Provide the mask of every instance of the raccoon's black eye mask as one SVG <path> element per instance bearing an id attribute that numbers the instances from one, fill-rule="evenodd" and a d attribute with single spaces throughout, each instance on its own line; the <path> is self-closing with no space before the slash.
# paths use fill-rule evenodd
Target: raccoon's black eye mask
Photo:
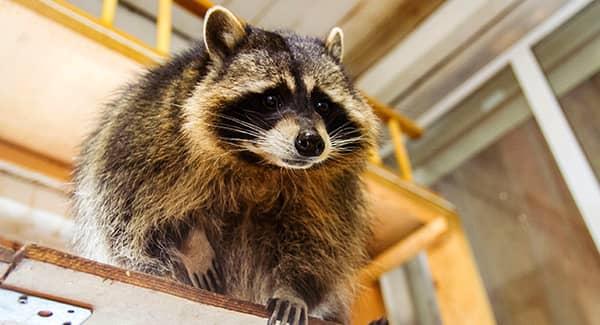
<path id="1" fill-rule="evenodd" d="M 276 124 L 284 118 L 296 118 L 309 119 L 315 124 L 319 118 L 323 123 L 328 134 L 337 149 L 342 149 L 347 154 L 362 147 L 362 142 L 349 140 L 360 138 L 360 131 L 358 125 L 350 119 L 345 108 L 332 100 L 324 92 L 317 88 L 308 97 L 298 98 L 286 86 L 280 85 L 259 93 L 250 93 L 235 101 L 227 104 L 217 113 L 218 118 L 215 124 L 215 130 L 219 137 L 227 142 L 253 141 L 260 137 L 266 132 L 274 128 Z"/>
<path id="2" fill-rule="evenodd" d="M 284 69 L 287 81 L 258 93 L 247 93 L 228 103 L 222 103 L 212 123 L 216 135 L 233 149 L 244 155 L 256 155 L 258 159 L 281 167 L 298 168 L 307 168 L 333 158 L 351 154 L 367 144 L 359 124 L 351 119 L 347 109 L 327 95 L 327 91 L 317 86 L 309 90 L 304 80 L 309 77 L 314 80 L 328 80 L 334 83 L 342 81 L 344 76 L 327 77 L 326 68 L 341 64 L 343 53 L 343 38 L 340 28 L 333 28 L 326 40 L 298 37 L 290 34 L 265 31 L 248 25 L 227 11 L 215 12 L 205 21 L 204 40 L 206 49 L 215 70 L 220 71 L 229 69 L 237 73 L 249 73 L 263 79 L 275 77 Z M 287 85 L 294 81 L 294 87 Z"/>

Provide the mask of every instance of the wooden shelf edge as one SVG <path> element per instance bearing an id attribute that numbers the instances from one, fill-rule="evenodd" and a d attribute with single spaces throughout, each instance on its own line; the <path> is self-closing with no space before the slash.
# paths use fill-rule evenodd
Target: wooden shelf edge
<path id="1" fill-rule="evenodd" d="M 124 269 L 86 259 L 67 253 L 33 244 L 26 245 L 16 252 L 10 248 L 19 244 L 0 238 L 0 243 L 4 248 L 0 247 L 1 256 L 5 259 L 7 251 L 22 254 L 22 258 L 50 264 L 64 268 L 97 276 L 102 278 L 156 291 L 179 297 L 190 301 L 251 315 L 266 318 L 270 316 L 264 306 L 236 299 L 184 285 L 174 281 Z M 320 319 L 310 318 L 311 324 L 335 324 Z M 21 259 L 15 259 L 13 254 L 11 261 L 3 261 L 18 265 Z"/>

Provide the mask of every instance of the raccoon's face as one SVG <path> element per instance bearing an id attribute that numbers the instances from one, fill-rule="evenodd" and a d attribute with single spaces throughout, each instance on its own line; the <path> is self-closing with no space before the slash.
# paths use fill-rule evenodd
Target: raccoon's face
<path id="1" fill-rule="evenodd" d="M 303 169 L 330 164 L 352 164 L 366 157 L 366 153 L 375 142 L 376 120 L 371 109 L 354 88 L 341 67 L 342 49 L 342 34 L 340 28 L 334 28 L 326 40 L 298 36 L 293 34 L 269 32 L 246 25 L 224 8 L 209 11 L 205 20 L 205 43 L 212 65 L 211 70 L 197 88 L 192 100 L 203 108 L 197 115 L 210 130 L 217 140 L 216 144 L 235 157 L 251 164 L 276 166 L 291 169 Z"/>

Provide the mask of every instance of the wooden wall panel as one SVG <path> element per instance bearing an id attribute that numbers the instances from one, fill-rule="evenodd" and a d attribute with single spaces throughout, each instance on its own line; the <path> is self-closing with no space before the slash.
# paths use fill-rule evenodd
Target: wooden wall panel
<path id="1" fill-rule="evenodd" d="M 345 63 L 351 75 L 357 76 L 366 70 L 411 32 L 443 2 L 443 0 L 430 0 L 426 1 L 416 0 L 383 0 L 373 1 L 361 0 L 359 4 L 340 21 L 340 26 L 347 36 L 345 46 Z"/>

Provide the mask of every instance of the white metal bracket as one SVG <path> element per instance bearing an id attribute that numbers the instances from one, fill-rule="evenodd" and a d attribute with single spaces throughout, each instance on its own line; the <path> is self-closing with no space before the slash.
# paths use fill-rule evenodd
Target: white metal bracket
<path id="1" fill-rule="evenodd" d="M 29 295 L 16 291 L 0 288 L 0 324 L 16 324 L 39 325 L 51 324 L 56 325 L 75 325 L 82 324 L 91 316 L 92 310 L 44 298 Z"/>

